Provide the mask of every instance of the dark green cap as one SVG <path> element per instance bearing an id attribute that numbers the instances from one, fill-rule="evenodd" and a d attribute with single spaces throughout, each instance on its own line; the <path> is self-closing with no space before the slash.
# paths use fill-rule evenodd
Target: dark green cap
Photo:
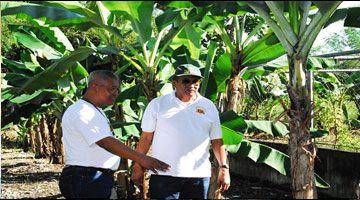
<path id="1" fill-rule="evenodd" d="M 196 76 L 202 78 L 203 78 L 199 69 L 199 68 L 191 64 L 183 64 L 179 66 L 176 69 L 174 76 L 180 77 L 181 76 Z"/>

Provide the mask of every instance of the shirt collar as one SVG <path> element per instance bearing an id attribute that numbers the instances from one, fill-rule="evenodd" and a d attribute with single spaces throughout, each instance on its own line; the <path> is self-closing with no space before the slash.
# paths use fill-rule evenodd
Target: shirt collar
<path id="1" fill-rule="evenodd" d="M 176 90 L 173 90 L 171 94 L 170 92 L 171 98 L 171 100 L 176 99 L 178 99 L 180 102 L 181 100 L 176 97 L 175 94 Z M 197 93 L 197 98 L 192 104 L 196 102 L 202 98 L 204 97 L 198 92 Z"/>

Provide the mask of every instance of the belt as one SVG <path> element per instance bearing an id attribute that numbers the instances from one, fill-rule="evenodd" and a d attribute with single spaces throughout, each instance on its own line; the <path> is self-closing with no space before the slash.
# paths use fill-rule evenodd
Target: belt
<path id="1" fill-rule="evenodd" d="M 109 169 L 102 168 L 90 167 L 83 166 L 71 165 L 67 165 L 63 168 L 75 168 L 86 169 L 92 171 L 100 171 L 106 173 L 113 173 L 116 171 Z"/>

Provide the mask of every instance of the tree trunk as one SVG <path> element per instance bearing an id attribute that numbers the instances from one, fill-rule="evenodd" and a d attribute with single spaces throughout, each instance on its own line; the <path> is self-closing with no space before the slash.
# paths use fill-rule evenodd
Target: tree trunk
<path id="1" fill-rule="evenodd" d="M 33 118 L 31 118 L 30 121 L 30 130 L 29 128 L 30 136 L 30 143 L 33 154 L 34 153 L 36 152 L 35 143 L 35 136 L 36 132 L 35 134 L 34 129 L 33 123 L 34 125 L 33 120 Z"/>
<path id="2" fill-rule="evenodd" d="M 240 92 L 238 85 L 240 81 L 240 77 L 239 76 L 235 76 L 229 80 L 228 89 L 226 97 L 225 105 L 226 103 L 225 111 L 228 111 L 233 110 L 237 113 L 238 104 L 238 100 L 240 96 L 239 94 Z"/>
<path id="3" fill-rule="evenodd" d="M 54 119 L 52 134 L 53 152 L 52 158 L 53 162 L 53 164 L 64 164 L 64 156 L 65 156 L 63 152 L 62 136 L 61 123 L 59 119 L 57 118 Z"/>
<path id="4" fill-rule="evenodd" d="M 316 187 L 314 179 L 314 162 L 316 155 L 316 146 L 311 140 L 310 136 L 309 129 L 300 125 L 304 122 L 298 119 L 300 117 L 295 115 L 296 111 L 292 111 L 290 122 L 290 136 L 289 143 L 291 170 L 292 183 L 293 191 L 293 198 L 298 199 L 310 199 L 317 198 L 317 194 Z"/>
<path id="5" fill-rule="evenodd" d="M 61 163 L 60 161 L 61 164 L 65 164 L 65 151 L 63 139 L 62 129 L 61 120 L 58 120 L 58 131 L 57 135 L 59 136 L 59 141 L 58 145 L 59 145 L 58 147 L 61 151 L 59 153 L 61 152 L 60 156 L 61 160 L 60 159 Z"/>
<path id="6" fill-rule="evenodd" d="M 218 185 L 217 180 L 219 172 L 219 165 L 217 161 L 215 155 L 212 160 L 211 169 L 211 175 L 209 187 L 208 192 L 208 199 L 218 199 L 217 196 L 217 191 L 219 186 Z"/>
<path id="7" fill-rule="evenodd" d="M 46 157 L 43 149 L 43 138 L 41 132 L 40 124 L 37 124 L 35 127 L 35 154 L 35 158 L 44 158 Z"/>
<path id="8" fill-rule="evenodd" d="M 234 110 L 236 113 L 236 111 L 238 107 L 238 100 L 240 96 L 240 91 L 238 85 L 240 78 L 238 75 L 236 75 L 229 79 L 227 94 L 225 97 L 225 111 Z M 211 162 L 212 162 L 212 171 L 211 175 L 209 188 L 208 193 L 208 198 L 211 199 L 217 199 L 221 198 L 221 194 L 217 192 L 219 188 L 217 181 L 218 176 L 219 172 L 219 165 L 217 161 L 215 156 L 214 156 Z M 234 71 L 234 66 L 233 68 L 233 73 Z"/>
<path id="9" fill-rule="evenodd" d="M 48 125 L 48 121 L 46 115 L 44 114 L 41 119 L 41 130 L 43 138 L 43 146 L 44 152 L 46 157 L 51 155 L 51 151 L 52 147 L 50 136 Z"/>
<path id="10" fill-rule="evenodd" d="M 290 70 L 290 80 L 292 85 L 287 85 L 287 91 L 288 91 L 291 103 L 291 108 L 288 113 L 289 117 L 290 136 L 289 143 L 289 151 L 291 170 L 293 198 L 298 199 L 310 199 L 317 198 L 317 194 L 316 185 L 314 179 L 314 162 L 317 150 L 315 143 L 311 142 L 310 131 L 310 126 L 313 106 L 307 91 L 306 88 L 306 83 L 305 70 L 303 67 L 303 61 L 289 58 L 288 57 Z"/>

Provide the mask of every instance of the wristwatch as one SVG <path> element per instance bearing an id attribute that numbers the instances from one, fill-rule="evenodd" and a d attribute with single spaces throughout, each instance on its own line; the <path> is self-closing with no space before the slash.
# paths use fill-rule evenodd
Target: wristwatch
<path id="1" fill-rule="evenodd" d="M 219 168 L 222 168 L 229 169 L 229 166 L 226 164 L 221 165 Z"/>

